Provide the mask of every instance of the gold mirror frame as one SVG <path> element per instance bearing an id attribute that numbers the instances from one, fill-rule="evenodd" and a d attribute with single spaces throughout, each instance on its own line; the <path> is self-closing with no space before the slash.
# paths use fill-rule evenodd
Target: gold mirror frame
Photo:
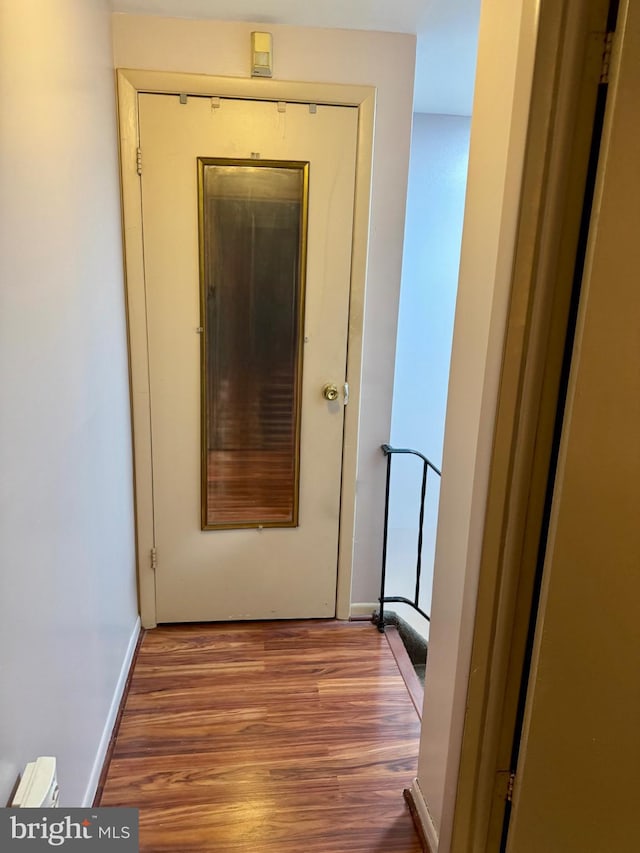
<path id="1" fill-rule="evenodd" d="M 201 530 L 211 530 L 271 527 L 297 527 L 299 522 L 300 436 L 301 426 L 303 350 L 307 254 L 308 217 L 309 162 L 291 161 L 201 157 L 197 160 L 198 176 L 198 209 L 200 304 L 200 327 L 201 445 Z M 211 331 L 208 327 L 207 294 L 207 252 L 205 198 L 205 171 L 207 166 L 224 166 L 266 169 L 300 170 L 301 180 L 297 288 L 296 337 L 294 355 L 295 363 L 293 405 L 294 415 L 292 452 L 293 456 L 292 505 L 291 518 L 277 520 L 262 518 L 217 521 L 211 522 L 209 509 L 210 415 L 208 356 Z"/>

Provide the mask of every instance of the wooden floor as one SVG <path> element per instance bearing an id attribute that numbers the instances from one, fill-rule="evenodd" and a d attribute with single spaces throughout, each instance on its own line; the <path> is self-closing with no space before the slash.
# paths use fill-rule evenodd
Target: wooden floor
<path id="1" fill-rule="evenodd" d="M 283 450 L 266 450 L 208 451 L 207 489 L 207 523 L 212 524 L 289 522 L 293 519 L 295 486 L 294 451 L 293 446 Z"/>
<path id="2" fill-rule="evenodd" d="M 421 848 L 401 792 L 415 778 L 420 723 L 385 637 L 367 623 L 308 621 L 162 627 L 147 633 L 142 643 L 100 803 L 104 806 L 126 805 L 140 807 L 141 851 L 243 853 L 419 853 Z"/>

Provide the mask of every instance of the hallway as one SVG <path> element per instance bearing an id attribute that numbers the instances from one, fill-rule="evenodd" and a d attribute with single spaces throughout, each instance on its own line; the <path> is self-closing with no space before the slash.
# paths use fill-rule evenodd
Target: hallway
<path id="1" fill-rule="evenodd" d="M 385 638 L 367 623 L 308 621 L 165 626 L 144 634 L 100 803 L 104 806 L 126 805 L 140 807 L 141 851 L 236 853 L 365 853 L 419 853 L 421 848 L 401 793 L 416 775 L 420 722 Z"/>

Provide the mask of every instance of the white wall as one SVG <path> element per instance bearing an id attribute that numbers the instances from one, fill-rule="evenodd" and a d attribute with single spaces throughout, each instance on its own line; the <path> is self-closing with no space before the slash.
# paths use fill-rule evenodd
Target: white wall
<path id="1" fill-rule="evenodd" d="M 274 75 L 276 79 L 372 85 L 377 87 L 370 237 L 366 302 L 360 445 L 352 600 L 370 602 L 376 599 L 379 580 L 385 467 L 379 446 L 389 438 L 398 298 L 402 255 L 406 187 L 409 155 L 415 48 L 415 36 L 384 33 L 277 26 L 261 25 L 274 34 Z M 115 15 L 113 19 L 115 67 L 138 68 L 245 77 L 249 76 L 249 37 L 256 24 Z"/>
<path id="2" fill-rule="evenodd" d="M 443 474 L 438 521 L 430 641 L 425 682 L 425 699 L 416 793 L 423 816 L 429 813 L 428 840 L 443 853 L 449 851 L 464 719 L 489 471 L 517 222 L 537 26 L 537 0 L 484 0 L 481 13 L 476 87 L 472 120 L 468 179 L 443 457 Z"/>
<path id="3" fill-rule="evenodd" d="M 440 469 L 441 464 L 454 316 L 457 287 L 469 144 L 470 121 L 468 117 L 416 113 L 413 122 L 393 398 L 391 444 L 420 450 Z M 418 510 L 422 471 L 421 459 L 396 455 L 393 459 L 387 559 L 388 571 L 388 594 L 399 594 L 413 599 L 417 550 Z M 423 565 L 420 603 L 425 612 L 430 613 L 432 576 L 439 483 L 437 475 L 428 475 L 423 550 Z"/>
<path id="4" fill-rule="evenodd" d="M 0 575 L 0 805 L 4 805 L 24 764 L 41 753 L 58 756 L 62 803 L 76 806 L 92 795 L 94 764 L 137 616 L 134 563 L 131 446 L 110 23 L 105 3 L 83 0 L 22 0 L 2 3 L 0 25 L 0 195 L 2 210 L 0 243 Z"/>

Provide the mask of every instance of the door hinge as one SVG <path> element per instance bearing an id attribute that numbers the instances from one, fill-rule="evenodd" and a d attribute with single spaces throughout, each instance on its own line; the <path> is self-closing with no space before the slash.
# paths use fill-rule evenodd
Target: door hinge
<path id="1" fill-rule="evenodd" d="M 136 170 L 138 175 L 141 176 L 142 174 L 142 151 L 139 146 L 136 150 Z"/>
<path id="2" fill-rule="evenodd" d="M 509 776 L 506 797 L 506 802 L 511 803 L 513 798 L 513 794 L 515 782 L 516 774 L 512 772 Z"/>
<path id="3" fill-rule="evenodd" d="M 157 569 L 157 551 L 155 547 L 150 549 L 150 566 L 151 570 L 155 572 Z"/>
<path id="4" fill-rule="evenodd" d="M 610 31 L 605 34 L 601 71 L 599 82 L 601 84 L 608 84 L 612 53 L 613 48 L 614 32 Z"/>

